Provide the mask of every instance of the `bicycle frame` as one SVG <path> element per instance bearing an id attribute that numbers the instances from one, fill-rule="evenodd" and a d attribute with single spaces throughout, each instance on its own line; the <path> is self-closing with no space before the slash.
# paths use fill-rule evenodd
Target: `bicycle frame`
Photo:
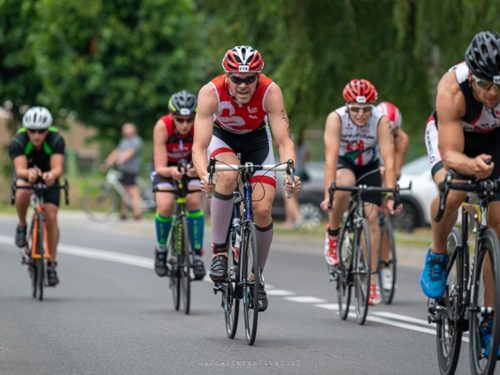
<path id="1" fill-rule="evenodd" d="M 121 200 L 123 200 L 128 207 L 132 207 L 132 202 L 130 197 L 126 190 L 120 181 L 121 172 L 111 167 L 107 172 L 105 178 L 105 182 L 114 188 Z M 152 192 L 151 190 L 140 176 L 137 176 L 137 185 L 140 189 L 141 205 L 141 210 L 146 211 L 155 207 L 154 199 L 147 194 L 146 191 Z"/>

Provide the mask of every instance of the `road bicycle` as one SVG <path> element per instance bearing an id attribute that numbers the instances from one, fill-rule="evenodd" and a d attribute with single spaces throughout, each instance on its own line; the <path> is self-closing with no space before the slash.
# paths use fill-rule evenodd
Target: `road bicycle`
<path id="1" fill-rule="evenodd" d="M 444 212 L 447 196 L 450 189 L 467 192 L 467 196 L 461 207 L 462 228 L 454 227 L 447 240 L 448 262 L 446 269 L 447 280 L 444 297 L 428 300 L 428 318 L 430 323 L 436 323 L 437 341 L 437 354 L 441 374 L 454 374 L 458 362 L 463 333 L 469 330 L 469 351 L 472 374 L 493 374 L 496 366 L 498 346 L 500 342 L 500 315 L 495 313 L 500 307 L 500 260 L 499 256 L 500 246 L 496 232 L 487 223 L 489 198 L 494 194 L 500 192 L 500 180 L 477 180 L 458 175 L 452 171 L 447 173 L 444 181 L 439 185 L 440 197 L 439 209 L 435 220 L 440 221 Z M 488 358 L 485 354 L 484 331 L 491 328 L 491 338 Z M 469 237 L 470 228 L 474 236 L 473 253 L 470 252 Z M 477 203 L 473 203 L 473 193 L 477 198 Z M 454 177 L 463 181 L 453 182 Z"/>
<path id="2" fill-rule="evenodd" d="M 339 264 L 335 267 L 329 267 L 330 279 L 336 282 L 336 286 L 339 309 L 339 313 L 342 320 L 346 320 L 349 313 L 352 288 L 354 287 L 355 310 L 357 322 L 361 325 L 365 323 L 368 310 L 368 303 L 371 278 L 371 242 L 368 222 L 364 215 L 362 195 L 369 192 L 381 193 L 392 193 L 396 208 L 399 204 L 399 186 L 394 189 L 370 186 L 362 184 L 355 186 L 338 186 L 333 182 L 329 188 L 329 199 L 328 208 L 332 208 L 334 194 L 336 190 L 354 192 L 350 199 L 348 211 L 344 218 L 340 233 L 338 250 Z"/>
<path id="3" fill-rule="evenodd" d="M 67 206 L 69 203 L 69 195 L 68 197 L 69 186 L 66 178 L 62 186 L 47 186 L 44 182 L 39 181 L 30 186 L 23 186 L 17 185 L 14 180 L 12 187 L 12 193 L 11 204 L 15 204 L 15 195 L 16 189 L 21 189 L 32 190 L 31 203 L 34 212 L 31 220 L 24 250 L 22 250 L 22 264 L 27 264 L 32 286 L 32 298 L 38 298 L 41 302 L 44 297 L 44 287 L 48 287 L 47 280 L 47 262 L 50 257 L 45 216 L 45 205 L 43 192 L 50 190 L 59 189 L 64 190 L 65 202 Z"/>
<path id="4" fill-rule="evenodd" d="M 180 180 L 171 180 L 175 185 L 175 190 L 163 190 L 155 187 L 154 192 L 175 194 L 175 209 L 172 218 L 172 226 L 169 234 L 167 238 L 168 249 L 167 264 L 169 271 L 169 285 L 172 292 L 173 301 L 175 310 L 179 310 L 182 305 L 185 314 L 189 314 L 191 303 L 191 282 L 193 278 L 191 274 L 193 252 L 192 251 L 187 221 L 186 200 L 187 195 L 191 193 L 201 192 L 201 189 L 187 189 L 190 179 L 185 172 Z M 186 171 L 188 168 L 187 161 L 181 160 L 178 164 L 179 171 Z"/>
<path id="5" fill-rule="evenodd" d="M 94 221 L 102 222 L 109 221 L 119 213 L 121 202 L 124 201 L 128 208 L 132 208 L 132 203 L 131 199 L 120 181 L 121 176 L 121 172 L 114 168 L 110 168 L 106 173 L 104 181 L 89 181 L 84 184 L 81 201 L 81 205 L 89 218 Z M 140 190 L 142 211 L 155 211 L 156 205 L 150 184 L 140 176 L 136 176 L 136 181 Z"/>
<path id="6" fill-rule="evenodd" d="M 397 259 L 395 238 L 391 221 L 385 214 L 382 204 L 379 211 L 378 220 L 380 231 L 380 243 L 378 249 L 378 260 L 377 274 L 382 300 L 385 304 L 391 304 L 394 297 L 397 284 Z"/>
<path id="7" fill-rule="evenodd" d="M 292 186 L 294 186 L 294 169 L 292 160 L 281 164 L 263 165 L 256 165 L 248 162 L 242 165 L 231 165 L 221 163 L 211 157 L 208 168 L 210 184 L 215 172 L 224 171 L 238 171 L 238 183 L 233 196 L 233 206 L 232 217 L 228 233 L 227 244 L 228 259 L 227 280 L 214 285 L 214 293 L 221 292 L 222 296 L 221 305 L 224 311 L 226 332 L 229 338 L 233 339 L 236 335 L 238 323 L 240 302 L 243 301 L 243 312 L 245 328 L 245 336 L 248 345 L 254 345 L 256 337 L 258 324 L 258 291 L 260 285 L 263 281 L 258 260 L 258 253 L 252 205 L 252 186 L 250 180 L 255 171 L 285 171 L 291 176 Z"/>

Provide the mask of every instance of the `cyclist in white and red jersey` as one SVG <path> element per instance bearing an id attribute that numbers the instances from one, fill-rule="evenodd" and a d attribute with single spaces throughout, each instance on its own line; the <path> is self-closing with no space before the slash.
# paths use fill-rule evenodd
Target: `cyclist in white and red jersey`
<path id="1" fill-rule="evenodd" d="M 500 33 L 480 32 L 474 36 L 465 53 L 465 62 L 458 64 L 445 73 L 438 84 L 435 110 L 427 122 L 425 140 L 434 179 L 437 183 L 443 180 L 446 169 L 450 168 L 464 175 L 474 176 L 479 179 L 500 177 L 500 90 Z M 427 254 L 420 281 L 424 294 L 432 298 L 439 298 L 444 294 L 446 282 L 447 249 L 446 244 L 447 238 L 457 218 L 458 209 L 466 194 L 452 189 L 449 193 L 443 217 L 438 224 L 432 219 L 432 242 Z M 496 194 L 490 199 L 488 224 L 500 234 L 500 194 Z M 438 208 L 438 199 L 434 198 L 431 208 L 431 217 L 434 218 Z"/>
<path id="2" fill-rule="evenodd" d="M 394 168 L 394 139 L 389 121 L 374 105 L 377 98 L 377 92 L 372 83 L 364 79 L 353 79 L 344 87 L 343 96 L 346 104 L 332 112 L 327 117 L 324 134 L 325 150 L 325 198 L 321 205 L 323 210 L 328 211 L 329 189 L 331 182 L 335 182 L 339 186 L 350 186 L 361 183 L 371 186 L 382 186 L 381 175 L 379 169 L 379 149 L 384 159 L 386 171 L 386 183 L 388 188 L 395 187 L 396 179 Z M 330 213 L 325 242 L 325 258 L 329 266 L 334 267 L 338 264 L 337 250 L 339 229 L 343 215 L 348 208 L 350 192 L 336 191 L 334 197 L 332 209 Z M 376 193 L 368 193 L 363 195 L 365 215 L 370 226 L 371 244 L 373 249 L 377 248 L 380 239 L 378 224 L 378 208 L 381 203 L 381 195 Z M 369 303 L 375 304 L 380 302 L 380 295 L 374 272 L 371 279 Z M 389 196 L 387 202 L 388 209 L 391 214 L 395 214 L 393 198 Z M 377 269 L 378 260 L 375 251 L 372 255 L 372 273 Z"/>
<path id="3" fill-rule="evenodd" d="M 392 130 L 394 138 L 395 158 L 395 167 L 396 177 L 398 180 L 401 174 L 401 169 L 404 162 L 404 158 L 408 149 L 409 141 L 408 135 L 402 128 L 402 116 L 400 111 L 398 107 L 392 103 L 387 101 L 383 101 L 385 102 L 380 103 L 377 107 L 388 119 L 390 123 Z"/>
<path id="4" fill-rule="evenodd" d="M 151 175 L 152 185 L 163 190 L 174 190 L 174 180 L 180 180 L 183 176 L 183 171 L 179 171 L 178 164 L 182 159 L 188 163 L 192 163 L 192 146 L 194 134 L 193 126 L 197 105 L 197 100 L 195 95 L 184 90 L 171 95 L 168 105 L 170 113 L 160 118 L 155 125 L 153 135 L 154 157 Z M 155 221 L 157 242 L 155 250 L 155 273 L 161 277 L 168 274 L 167 261 L 167 238 L 171 228 L 173 210 L 175 198 L 172 194 L 157 192 L 155 196 L 157 207 Z M 201 206 L 201 193 L 189 193 L 186 198 L 188 232 L 193 252 L 193 270 L 196 280 L 202 280 L 206 273 L 202 259 L 204 228 L 204 218 Z M 193 165 L 185 171 L 190 178 L 188 189 L 194 189 L 199 188 L 199 180 Z"/>
<path id="5" fill-rule="evenodd" d="M 280 87 L 269 78 L 261 73 L 264 63 L 260 52 L 249 46 L 237 46 L 227 51 L 222 61 L 225 74 L 216 77 L 200 89 L 198 100 L 198 110 L 195 122 L 195 136 L 193 148 L 193 160 L 201 180 L 202 190 L 214 193 L 211 202 L 213 257 L 210 269 L 210 277 L 214 282 L 225 281 L 227 270 L 227 260 L 226 239 L 231 217 L 232 199 L 236 179 L 234 172 L 218 173 L 215 185 L 209 185 L 207 171 L 208 155 L 228 164 L 251 162 L 255 164 L 274 164 L 271 130 L 282 161 L 295 160 L 294 145 L 289 133 L 289 123 Z M 252 177 L 254 201 L 253 206 L 256 229 L 260 269 L 264 268 L 269 252 L 273 234 L 273 224 L 271 214 L 272 203 L 275 195 L 276 179 L 274 174 L 258 171 Z M 267 298 L 263 283 L 259 288 L 258 309 L 263 312 L 267 307 Z M 300 179 L 293 190 L 289 177 L 285 175 L 285 189 L 290 192 L 300 189 Z M 239 161 L 237 154 L 242 157 Z"/>

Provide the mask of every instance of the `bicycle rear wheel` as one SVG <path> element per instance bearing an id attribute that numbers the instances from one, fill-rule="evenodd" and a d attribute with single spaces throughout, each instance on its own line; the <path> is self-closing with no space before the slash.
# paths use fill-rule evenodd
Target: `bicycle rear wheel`
<path id="1" fill-rule="evenodd" d="M 243 302 L 246 340 L 248 345 L 253 345 L 256 337 L 258 321 L 258 293 L 260 282 L 260 269 L 258 263 L 258 257 L 256 241 L 255 226 L 253 222 L 248 222 L 243 232 L 242 245 L 242 251 L 240 255 L 241 266 L 240 270 L 243 283 Z M 254 276 L 253 280 L 249 277 L 252 272 Z"/>
<path id="2" fill-rule="evenodd" d="M 237 331 L 239 312 L 240 300 L 237 292 L 239 283 L 241 286 L 239 267 L 234 248 L 236 235 L 235 228 L 231 227 L 228 238 L 227 248 L 228 252 L 228 274 L 227 287 L 222 296 L 222 306 L 224 311 L 225 319 L 226 331 L 229 338 L 233 339 Z"/>
<path id="3" fill-rule="evenodd" d="M 495 369 L 500 339 L 500 315 L 496 313 L 500 306 L 500 268 L 498 252 L 500 251 L 500 246 L 498 238 L 495 232 L 491 229 L 487 229 L 481 237 L 478 245 L 471 286 L 471 297 L 469 322 L 470 338 L 470 343 L 469 350 L 470 354 L 471 372 L 478 375 L 489 374 L 493 374 Z M 485 334 L 488 330 L 490 334 L 489 346 Z M 489 356 L 485 357 L 485 350 L 489 351 Z"/>
<path id="4" fill-rule="evenodd" d="M 447 268 L 447 279 L 445 296 L 437 301 L 437 313 L 439 318 L 436 327 L 437 350 L 438 362 L 440 371 L 442 375 L 454 374 L 456 369 L 460 353 L 465 310 L 462 298 L 462 273 L 464 265 L 464 257 L 469 255 L 462 249 L 455 250 L 463 245 L 461 233 L 457 228 L 454 228 L 448 237 L 447 246 L 448 252 L 451 256 Z"/>
<path id="5" fill-rule="evenodd" d="M 337 291 L 337 297 L 339 308 L 339 315 L 342 320 L 346 320 L 348 316 L 350 304 L 352 285 L 352 275 L 351 271 L 354 239 L 354 233 L 350 225 L 348 225 L 346 221 L 343 225 L 338 246 L 338 251 L 339 263 L 337 269 L 333 271 L 337 273 L 337 283 L 336 287 Z"/>
<path id="6" fill-rule="evenodd" d="M 378 279 L 383 302 L 387 304 L 391 304 L 393 300 L 396 288 L 397 272 L 397 263 L 395 241 L 391 221 L 384 216 L 381 228 L 381 233 L 379 251 L 379 256 Z"/>
<path id="7" fill-rule="evenodd" d="M 366 219 L 360 217 L 360 221 L 356 229 L 356 233 L 354 257 L 354 279 L 355 301 L 355 308 L 357 320 L 361 326 L 365 323 L 368 310 L 368 302 L 370 290 L 371 274 L 371 248 L 369 227 Z"/>
<path id="8" fill-rule="evenodd" d="M 180 280 L 181 300 L 183 308 L 185 314 L 189 314 L 190 310 L 191 290 L 191 279 L 190 275 L 191 269 L 191 247 L 189 239 L 188 229 L 186 217 L 183 217 L 181 221 L 182 225 L 182 250 L 179 261 Z"/>
<path id="9" fill-rule="evenodd" d="M 94 221 L 100 222 L 104 222 L 112 219 L 113 215 L 119 211 L 120 198 L 114 188 L 111 184 L 105 182 L 103 183 L 90 183 L 86 185 L 81 200 L 81 205 L 89 218 Z"/>

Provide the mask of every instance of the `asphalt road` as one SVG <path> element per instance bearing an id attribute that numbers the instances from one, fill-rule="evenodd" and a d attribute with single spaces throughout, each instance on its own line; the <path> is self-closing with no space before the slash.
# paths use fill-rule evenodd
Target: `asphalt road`
<path id="1" fill-rule="evenodd" d="M 370 309 L 366 326 L 359 326 L 353 317 L 341 322 L 336 309 L 336 294 L 328 279 L 322 255 L 321 241 L 276 237 L 265 274 L 270 298 L 268 310 L 259 316 L 259 328 L 255 347 L 246 346 L 241 317 L 239 332 L 234 340 L 227 339 L 219 295 L 214 296 L 210 282 L 204 281 L 192 285 L 192 307 L 190 316 L 174 311 L 167 280 L 158 278 L 152 270 L 153 224 L 97 224 L 89 222 L 80 215 L 62 215 L 59 263 L 60 285 L 56 288 L 47 289 L 43 303 L 31 298 L 28 274 L 13 243 L 15 219 L 5 216 L 0 216 L 0 374 L 235 374 L 257 373 L 266 374 L 438 374 L 434 329 L 426 322 L 426 301 L 418 287 L 419 266 L 400 266 L 398 289 L 393 306 L 379 305 Z M 468 344 L 464 342 L 457 374 L 469 374 Z"/>

